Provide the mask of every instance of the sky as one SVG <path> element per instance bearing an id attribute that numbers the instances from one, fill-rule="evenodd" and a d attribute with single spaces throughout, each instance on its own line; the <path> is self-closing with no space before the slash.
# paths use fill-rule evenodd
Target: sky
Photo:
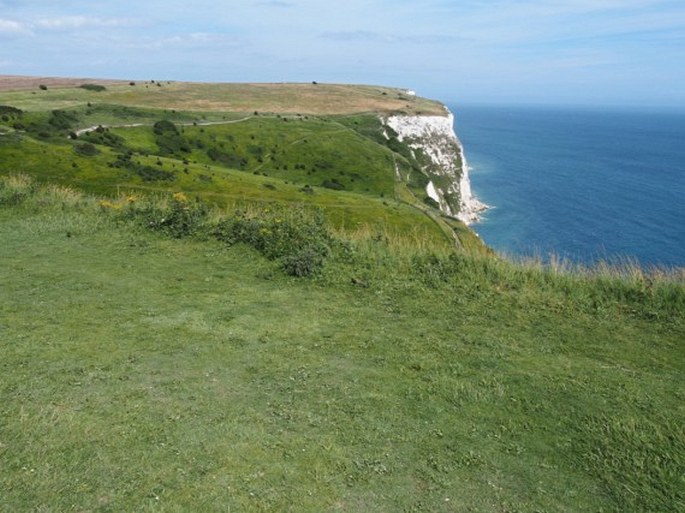
<path id="1" fill-rule="evenodd" d="M 360 83 L 403 87 L 446 103 L 592 105 L 629 105 L 685 108 L 685 0 L 361 0 L 329 1 L 301 0 L 118 0 L 110 2 L 87 0 L 0 0 L 0 74 L 21 75 L 229 82 L 307 82 Z"/>

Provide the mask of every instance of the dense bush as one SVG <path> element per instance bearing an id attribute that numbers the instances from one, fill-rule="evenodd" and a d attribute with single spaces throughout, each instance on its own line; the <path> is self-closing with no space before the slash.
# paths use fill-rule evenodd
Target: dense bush
<path id="1" fill-rule="evenodd" d="M 49 125 L 53 127 L 58 130 L 67 130 L 71 128 L 73 123 L 77 122 L 77 117 L 73 114 L 67 111 L 61 110 L 53 110 L 49 119 L 48 120 Z"/>
<path id="2" fill-rule="evenodd" d="M 4 116 L 8 116 L 9 119 L 12 119 L 16 117 L 20 117 L 23 113 L 23 110 L 10 106 L 4 105 L 0 105 L 0 115 Z"/>
<path id="3" fill-rule="evenodd" d="M 172 181 L 176 180 L 176 175 L 172 172 L 145 165 L 136 165 L 129 168 L 135 173 L 144 181 L 148 182 L 153 181 Z"/>
<path id="4" fill-rule="evenodd" d="M 156 122 L 153 126 L 153 130 L 156 135 L 160 135 L 169 133 L 173 133 L 178 134 L 178 130 L 176 126 L 173 122 L 166 120 L 161 120 Z"/>
<path id="5" fill-rule="evenodd" d="M 156 142 L 162 155 L 178 155 L 182 153 L 189 153 L 191 150 L 190 144 L 180 132 L 173 122 L 166 120 L 157 121 L 153 126 L 153 130 Z"/>
<path id="6" fill-rule="evenodd" d="M 427 205 L 431 207 L 439 210 L 440 206 L 439 202 L 432 198 L 433 197 L 426 196 L 423 198 L 423 202 Z"/>
<path id="7" fill-rule="evenodd" d="M 155 201 L 129 201 L 125 206 L 121 203 L 104 202 L 103 206 L 116 208 L 120 219 L 131 220 L 144 227 L 177 238 L 192 236 L 209 236 L 230 245 L 242 243 L 253 247 L 269 259 L 278 261 L 282 270 L 289 275 L 300 277 L 309 276 L 321 270 L 330 256 L 334 240 L 327 227 L 323 214 L 302 209 L 263 209 L 248 212 L 239 211 L 210 225 L 208 221 L 209 209 L 202 201 L 189 201 L 183 193 L 177 193 L 170 199 L 159 199 Z"/>
<path id="8" fill-rule="evenodd" d="M 92 131 L 84 133 L 81 138 L 95 144 L 99 144 L 111 147 L 116 149 L 123 150 L 126 146 L 125 140 L 120 136 L 113 133 L 107 128 L 100 126 Z"/>
<path id="9" fill-rule="evenodd" d="M 106 90 L 106 87 L 102 85 L 92 84 L 84 84 L 79 87 L 81 88 L 89 91 L 96 92 L 101 92 Z"/>
<path id="10" fill-rule="evenodd" d="M 248 163 L 247 159 L 239 155 L 235 155 L 227 153 L 216 148 L 210 148 L 207 152 L 207 154 L 212 160 L 230 168 L 239 169 L 245 169 Z"/>
<path id="11" fill-rule="evenodd" d="M 91 143 L 88 142 L 84 143 L 74 145 L 74 150 L 78 155 L 85 156 L 93 156 L 97 155 L 100 151 Z"/>
<path id="12" fill-rule="evenodd" d="M 329 180 L 325 180 L 321 183 L 322 187 L 327 188 L 333 190 L 344 190 L 345 186 L 340 182 L 336 179 L 334 178 Z"/>
<path id="13" fill-rule="evenodd" d="M 174 238 L 180 238 L 190 236 L 200 232 L 207 216 L 208 210 L 205 204 L 198 201 L 194 202 L 189 200 L 183 193 L 177 193 L 168 201 L 147 201 L 143 202 L 131 201 L 120 214 L 123 219 L 130 219 L 151 230 L 162 232 Z"/>
<path id="14" fill-rule="evenodd" d="M 327 229 L 322 213 L 312 213 L 302 209 L 290 210 L 275 210 L 265 209 L 257 214 L 248 214 L 240 211 L 234 216 L 218 223 L 213 232 L 216 238 L 229 244 L 244 243 L 252 246 L 270 259 L 279 261 L 283 270 L 288 274 L 294 276 L 309 276 L 321 269 L 330 255 L 333 239 Z"/>
<path id="15" fill-rule="evenodd" d="M 32 114 L 29 119 L 25 119 L 25 115 L 23 116 L 26 122 L 26 130 L 33 135 L 43 139 L 60 138 L 68 135 L 73 125 L 79 120 L 75 113 L 63 110 L 53 110 L 48 114 L 46 113 Z M 19 126 L 19 123 L 14 124 Z"/>
<path id="16" fill-rule="evenodd" d="M 169 171 L 142 164 L 132 159 L 133 154 L 130 150 L 129 152 L 118 154 L 116 160 L 109 164 L 109 167 L 125 169 L 137 175 L 145 181 L 172 181 L 176 180 L 176 176 L 174 172 Z"/>

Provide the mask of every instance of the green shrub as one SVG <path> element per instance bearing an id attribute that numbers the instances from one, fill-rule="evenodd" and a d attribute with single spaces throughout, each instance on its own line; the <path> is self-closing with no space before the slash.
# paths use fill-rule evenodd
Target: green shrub
<path id="1" fill-rule="evenodd" d="M 180 132 L 173 122 L 166 120 L 157 121 L 153 126 L 153 130 L 156 142 L 162 155 L 178 155 L 181 153 L 189 153 L 191 150 L 190 144 Z"/>
<path id="2" fill-rule="evenodd" d="M 166 120 L 161 120 L 156 122 L 153 126 L 153 130 L 156 135 L 160 135 L 168 133 L 172 133 L 179 134 L 178 130 L 176 126 L 173 122 Z"/>
<path id="3" fill-rule="evenodd" d="M 285 273 L 292 276 L 301 277 L 309 276 L 323 268 L 327 255 L 315 247 L 306 247 L 292 254 L 288 254 L 281 258 L 281 266 Z"/>
<path id="4" fill-rule="evenodd" d="M 48 120 L 49 125 L 58 130 L 67 130 L 71 128 L 73 123 L 77 122 L 77 117 L 73 114 L 69 112 L 61 110 L 53 110 L 49 119 Z"/>
<path id="5" fill-rule="evenodd" d="M 325 180 L 321 183 L 322 187 L 327 188 L 333 190 L 344 190 L 345 186 L 336 179 L 334 178 L 329 180 Z"/>
<path id="6" fill-rule="evenodd" d="M 4 105 L 0 105 L 0 115 L 7 116 L 10 120 L 16 117 L 20 117 L 23 113 L 23 110 L 10 106 Z"/>
<path id="7" fill-rule="evenodd" d="M 87 142 L 83 143 L 74 145 L 74 150 L 78 155 L 85 156 L 94 156 L 100 153 L 99 151 L 92 143 Z"/>
<path id="8" fill-rule="evenodd" d="M 434 199 L 428 196 L 424 196 L 423 202 L 427 205 L 431 207 L 439 210 L 440 206 L 438 202 Z"/>
<path id="9" fill-rule="evenodd" d="M 306 211 L 302 209 L 278 210 L 265 209 L 249 213 L 241 211 L 230 217 L 222 219 L 210 227 L 206 223 L 208 212 L 207 206 L 200 201 L 190 202 L 183 193 L 176 193 L 170 200 L 164 199 L 156 201 L 130 202 L 123 209 L 119 210 L 121 219 L 130 220 L 148 229 L 160 232 L 175 238 L 180 238 L 201 234 L 206 234 L 230 245 L 242 243 L 252 246 L 269 259 L 278 261 L 283 271 L 289 275 L 300 277 L 309 276 L 322 269 L 331 252 L 331 247 L 334 241 L 328 230 L 322 213 Z M 106 206 L 114 205 L 106 201 Z"/>
<path id="10" fill-rule="evenodd" d="M 89 91 L 96 92 L 101 92 L 106 90 L 106 87 L 102 85 L 92 84 L 84 84 L 78 87 Z"/>
<path id="11" fill-rule="evenodd" d="M 126 148 L 125 140 L 120 136 L 111 132 L 108 128 L 100 126 L 92 131 L 84 133 L 81 138 L 95 144 L 99 144 L 111 147 L 116 149 L 123 150 Z"/>
<path id="12" fill-rule="evenodd" d="M 177 193 L 169 200 L 131 202 L 122 210 L 121 218 L 132 220 L 140 225 L 152 230 L 162 232 L 174 238 L 182 238 L 200 233 L 208 213 L 208 207 L 200 201 L 192 202 L 182 193 Z"/>
<path id="13" fill-rule="evenodd" d="M 210 148 L 207 152 L 207 154 L 212 160 L 221 164 L 227 167 L 237 169 L 245 169 L 248 163 L 247 159 L 239 155 L 233 155 L 222 151 L 215 148 Z"/>
<path id="14" fill-rule="evenodd" d="M 130 169 L 144 181 L 148 182 L 153 181 L 173 181 L 177 179 L 173 172 L 145 165 L 135 165 L 128 169 Z"/>
<path id="15" fill-rule="evenodd" d="M 464 257 L 455 253 L 444 257 L 438 256 L 434 254 L 417 255 L 412 258 L 412 267 L 413 274 L 429 285 L 434 286 L 441 282 L 448 282 L 455 278 L 459 274 L 464 272 L 466 267 L 466 261 Z"/>
<path id="16" fill-rule="evenodd" d="M 303 209 L 287 210 L 264 209 L 256 214 L 252 213 L 239 212 L 234 216 L 219 222 L 212 233 L 216 238 L 229 244 L 244 243 L 253 247 L 272 260 L 278 260 L 286 273 L 293 276 L 309 276 L 321 269 L 330 255 L 333 239 L 328 230 L 321 212 L 312 213 Z"/>

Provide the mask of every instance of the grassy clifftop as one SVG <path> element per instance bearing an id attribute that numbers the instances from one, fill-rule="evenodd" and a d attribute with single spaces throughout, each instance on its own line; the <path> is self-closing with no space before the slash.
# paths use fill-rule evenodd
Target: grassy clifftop
<path id="1" fill-rule="evenodd" d="M 39 110 L 75 107 L 93 97 L 99 101 L 124 105 L 195 111 L 222 111 L 247 113 L 257 110 L 264 112 L 294 114 L 298 113 L 319 115 L 367 112 L 381 113 L 402 111 L 412 114 L 445 114 L 442 105 L 435 101 L 407 94 L 403 89 L 379 86 L 303 83 L 260 84 L 256 83 L 196 83 L 169 81 L 103 81 L 84 79 L 59 79 L 0 76 L 0 91 L 3 101 L 28 110 Z M 104 85 L 106 89 L 90 96 L 84 95 L 84 90 L 79 87 L 85 84 Z"/>
<path id="2" fill-rule="evenodd" d="M 638 268 L 574 270 L 511 263 L 489 254 L 464 225 L 442 217 L 423 197 L 426 180 L 416 155 L 382 127 L 377 111 L 366 112 L 368 98 L 396 102 L 391 89 L 325 86 L 353 97 L 342 112 L 301 91 L 320 91 L 319 85 L 233 86 L 236 98 L 193 84 L 91 83 L 93 87 L 38 81 L 26 89 L 0 93 L 0 511 L 327 511 L 488 512 L 492 511 L 679 512 L 685 508 L 683 473 L 685 466 L 685 293 L 683 271 L 647 273 Z"/>

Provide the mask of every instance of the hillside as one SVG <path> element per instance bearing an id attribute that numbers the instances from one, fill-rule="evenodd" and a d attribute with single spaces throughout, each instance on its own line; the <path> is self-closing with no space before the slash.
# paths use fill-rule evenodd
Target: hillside
<path id="1" fill-rule="evenodd" d="M 464 224 L 444 214 L 426 192 L 427 184 L 448 180 L 413 138 L 386 127 L 389 115 L 444 115 L 441 104 L 416 97 L 394 107 L 400 89 L 326 85 L 333 96 L 306 96 L 321 84 L 259 86 L 96 82 L 28 80 L 20 88 L 15 77 L 11 89 L 0 93 L 0 512 L 48 511 L 539 512 L 678 512 L 684 509 L 685 430 L 685 277 L 682 270 L 648 272 L 634 267 L 583 269 L 510 262 L 490 253 Z M 367 110 L 372 90 L 388 109 Z M 460 205 L 456 186 L 452 196 L 438 196 Z"/>
<path id="2" fill-rule="evenodd" d="M 464 246 L 479 246 L 478 240 L 462 225 L 442 216 L 426 193 L 426 166 L 408 145 L 390 133 L 379 117 L 390 113 L 408 115 L 446 113 L 438 102 L 404 94 L 403 90 L 379 87 L 313 84 L 198 84 L 174 82 L 117 83 L 60 79 L 55 80 L 6 77 L 0 83 L 0 133 L 1 173 L 19 172 L 66 185 L 74 185 L 99 194 L 115 195 L 132 192 L 173 192 L 181 190 L 217 204 L 234 207 L 246 202 L 305 204 L 325 209 L 327 217 L 341 230 L 377 230 L 393 233 L 419 233 L 421 237 L 453 244 L 455 231 Z"/>

